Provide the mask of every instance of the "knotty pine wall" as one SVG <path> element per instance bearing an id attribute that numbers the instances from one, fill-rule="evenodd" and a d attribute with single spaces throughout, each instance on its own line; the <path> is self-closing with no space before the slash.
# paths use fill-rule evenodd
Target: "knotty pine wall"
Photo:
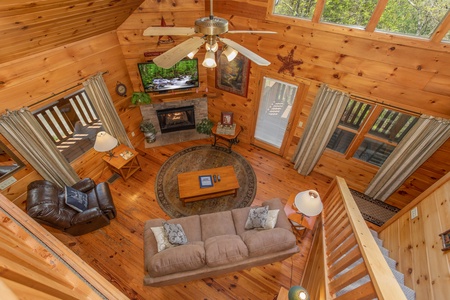
<path id="1" fill-rule="evenodd" d="M 405 275 L 405 284 L 415 290 L 417 299 L 427 299 L 431 300 L 448 299 L 448 295 L 450 283 L 450 251 L 443 252 L 441 238 L 439 234 L 450 229 L 450 172 L 431 187 L 427 192 L 417 198 L 395 216 L 395 220 L 390 221 L 381 228 L 380 237 L 383 241 L 383 246 L 390 251 L 390 256 L 398 262 L 397 269 Z M 418 217 L 411 220 L 409 211 L 416 206 L 418 210 Z"/>
<path id="2" fill-rule="evenodd" d="M 83 87 L 81 83 L 91 76 L 101 72 L 108 72 L 103 75 L 118 112 L 132 142 L 136 145 L 144 139 L 139 130 L 140 116 L 139 107 L 129 107 L 130 99 L 133 89 L 128 74 L 120 45 L 115 30 L 88 39 L 51 50 L 5 63 L 0 64 L 0 113 L 10 110 L 15 110 L 27 105 L 33 109 L 46 105 Z M 17 179 L 16 183 L 0 192 L 21 208 L 25 208 L 26 191 L 27 185 L 34 180 L 41 179 L 40 175 L 11 147 L 10 147 L 26 164 L 26 168 L 12 175 Z M 104 166 L 101 158 L 102 154 L 92 149 L 90 151 L 72 164 L 81 178 L 99 176 Z M 118 80 L 128 87 L 128 97 L 120 97 L 115 92 L 115 87 Z M 46 98 L 62 91 L 66 91 L 60 95 L 41 101 Z M 132 131 L 136 133 L 135 137 L 130 136 Z"/>
<path id="3" fill-rule="evenodd" d="M 234 111 L 234 121 L 245 128 L 239 139 L 249 142 L 255 121 L 261 80 L 265 76 L 300 84 L 306 86 L 306 92 L 301 101 L 296 123 L 283 156 L 287 159 L 291 158 L 304 130 L 300 123 L 305 125 L 320 83 L 372 100 L 431 115 L 450 118 L 450 48 L 448 44 L 438 44 L 384 34 L 370 33 L 354 29 L 285 18 L 270 16 L 266 7 L 272 6 L 273 0 L 247 1 L 229 1 L 215 0 L 214 5 L 214 15 L 229 20 L 229 30 L 239 29 L 268 30 L 277 31 L 277 35 L 228 34 L 230 38 L 272 62 L 269 67 L 260 67 L 252 62 L 247 97 L 243 97 L 217 89 L 215 85 L 215 70 L 206 70 L 200 66 L 201 85 L 200 92 L 208 97 L 210 119 L 218 122 L 222 111 Z M 157 44 L 158 37 L 142 37 L 143 30 L 150 26 L 159 26 L 163 16 L 167 25 L 192 27 L 197 18 L 209 15 L 209 1 L 192 1 L 172 2 L 146 0 L 118 30 L 118 35 L 134 89 L 142 89 L 136 64 L 153 58 L 144 56 L 144 52 L 160 52 L 172 48 L 174 44 Z M 450 156 L 450 141 L 447 141 L 424 165 L 411 176 L 387 202 L 401 208 L 450 170 L 450 161 L 445 158 Z M 351 188 L 363 191 L 377 171 L 377 167 L 352 159 L 346 161 L 342 155 L 327 150 L 314 170 L 331 177 L 343 176 Z M 292 50 L 294 60 L 301 60 L 302 63 L 282 71 L 283 64 L 279 57 L 286 58 Z M 177 99 L 196 97 L 196 93 L 172 94 Z M 177 45 L 188 37 L 172 36 Z M 202 62 L 205 52 L 200 50 L 196 57 Z M 157 95 L 153 101 L 161 101 Z"/>

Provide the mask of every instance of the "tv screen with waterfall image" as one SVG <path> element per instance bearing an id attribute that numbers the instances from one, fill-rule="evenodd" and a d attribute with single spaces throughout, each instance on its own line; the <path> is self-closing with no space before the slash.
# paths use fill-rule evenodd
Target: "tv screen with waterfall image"
<path id="1" fill-rule="evenodd" d="M 194 59 L 184 59 L 177 63 L 173 67 L 166 69 L 157 66 L 154 62 L 150 61 L 145 63 L 138 63 L 138 67 L 140 75 L 145 92 L 164 92 L 194 88 L 199 87 L 198 68 L 198 61 L 195 57 Z"/>

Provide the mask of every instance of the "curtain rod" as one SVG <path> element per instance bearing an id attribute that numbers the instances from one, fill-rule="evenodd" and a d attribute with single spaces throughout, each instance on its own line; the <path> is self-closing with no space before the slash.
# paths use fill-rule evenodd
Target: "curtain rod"
<path id="1" fill-rule="evenodd" d="M 422 113 L 415 111 L 406 109 L 393 105 L 385 103 L 382 100 L 381 102 L 374 100 L 370 99 L 350 93 L 351 98 L 355 98 L 359 99 L 376 104 L 380 104 L 387 107 L 394 108 L 403 112 L 407 112 L 415 115 L 419 115 L 419 117 Z"/>
<path id="2" fill-rule="evenodd" d="M 52 94 L 52 95 L 38 101 L 28 106 L 29 107 L 31 108 L 32 107 L 45 101 L 54 97 L 62 94 L 83 84 L 80 81 L 79 83 L 64 90 L 57 93 Z M 110 73 L 108 72 L 110 71 L 106 71 L 101 73 L 102 75 Z"/>

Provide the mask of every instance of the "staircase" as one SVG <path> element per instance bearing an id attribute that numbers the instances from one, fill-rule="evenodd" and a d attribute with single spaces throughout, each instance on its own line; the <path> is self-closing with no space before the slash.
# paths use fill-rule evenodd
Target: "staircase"
<path id="1" fill-rule="evenodd" d="M 375 230 L 370 230 L 374 238 L 386 261 L 402 290 L 405 295 L 406 299 L 411 300 L 415 300 L 415 291 L 404 285 L 404 274 L 396 270 L 397 262 L 389 257 L 389 251 L 383 247 L 383 241 L 378 238 L 378 234 Z M 345 287 L 337 292 L 336 293 L 337 298 L 345 294 L 350 291 L 362 286 L 370 281 L 369 275 L 366 275 L 357 281 Z M 335 276 L 335 279 L 338 278 L 356 267 L 364 261 L 360 258 L 347 268 Z M 355 246 L 347 252 L 350 253 L 357 246 Z M 346 256 L 344 254 L 341 259 L 342 259 Z"/>

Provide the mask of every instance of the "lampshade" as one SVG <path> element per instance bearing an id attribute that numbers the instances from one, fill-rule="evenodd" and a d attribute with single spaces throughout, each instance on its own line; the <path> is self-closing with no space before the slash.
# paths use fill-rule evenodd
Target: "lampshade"
<path id="1" fill-rule="evenodd" d="M 217 65 L 215 61 L 215 56 L 214 52 L 210 51 L 207 51 L 205 55 L 205 58 L 202 64 L 204 67 L 209 68 L 215 68 Z"/>
<path id="2" fill-rule="evenodd" d="M 223 54 L 228 58 L 226 59 L 230 62 L 231 61 L 237 56 L 238 52 L 238 51 L 233 48 L 229 46 L 226 46 L 225 51 L 224 49 Z"/>
<path id="3" fill-rule="evenodd" d="M 117 139 L 112 136 L 104 131 L 102 131 L 97 133 L 96 140 L 95 139 L 94 149 L 99 152 L 107 152 L 113 149 L 117 146 L 118 142 Z"/>
<path id="4" fill-rule="evenodd" d="M 218 49 L 218 43 L 214 42 L 212 43 L 214 44 L 206 43 L 205 45 L 205 49 L 208 51 L 216 52 Z"/>
<path id="5" fill-rule="evenodd" d="M 288 294 L 288 299 L 291 300 L 309 300 L 310 298 L 308 293 L 305 288 L 304 288 L 301 286 L 294 286 L 290 288 Z"/>
<path id="6" fill-rule="evenodd" d="M 295 197 L 294 203 L 300 213 L 302 213 L 307 216 L 315 216 L 321 213 L 323 206 L 319 195 L 316 191 L 312 190 L 308 190 L 303 192 L 298 193 Z"/>
<path id="7" fill-rule="evenodd" d="M 198 48 L 194 50 L 187 55 L 188 58 L 191 59 L 192 59 L 199 50 L 201 48 Z"/>

